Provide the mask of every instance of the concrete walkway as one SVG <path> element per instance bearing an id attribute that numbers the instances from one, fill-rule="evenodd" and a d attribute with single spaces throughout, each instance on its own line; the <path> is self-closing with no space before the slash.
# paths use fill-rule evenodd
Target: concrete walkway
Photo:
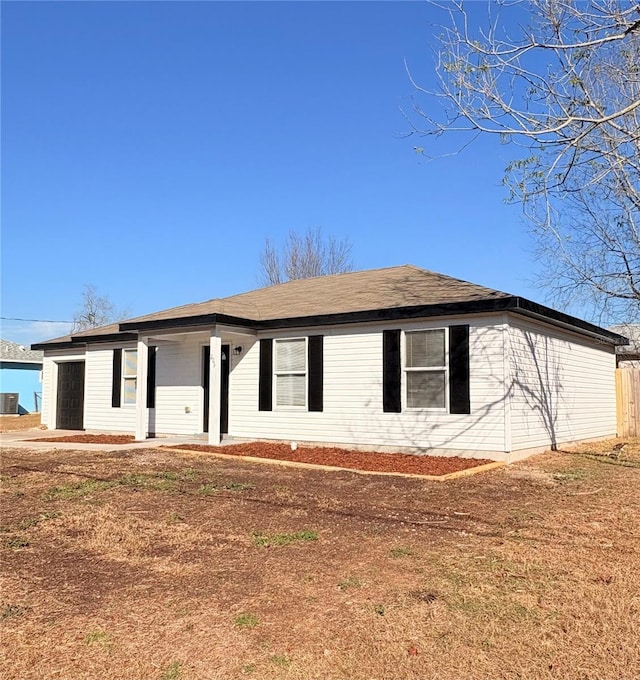
<path id="1" fill-rule="evenodd" d="M 94 444 L 71 442 L 52 442 L 34 441 L 38 439 L 82 435 L 80 434 L 130 435 L 130 432 L 112 432 L 96 431 L 88 432 L 73 430 L 47 430 L 33 429 L 21 431 L 0 433 L 0 448 L 22 448 L 47 450 L 64 449 L 106 451 L 151 448 L 156 448 L 160 446 L 166 446 L 196 444 L 207 444 L 207 435 L 177 436 L 159 436 L 144 441 L 121 444 L 106 443 Z"/>

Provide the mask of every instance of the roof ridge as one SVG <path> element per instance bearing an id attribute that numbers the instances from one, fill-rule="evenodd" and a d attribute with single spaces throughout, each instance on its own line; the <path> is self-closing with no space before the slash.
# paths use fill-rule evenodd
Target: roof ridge
<path id="1" fill-rule="evenodd" d="M 331 278 L 361 274 L 365 274 L 403 268 L 413 268 L 420 271 L 428 271 L 414 265 L 406 264 L 368 269 L 361 269 L 344 272 L 338 272 L 330 274 L 325 274 L 309 277 L 303 277 L 296 279 L 291 279 L 276 284 L 272 284 L 253 289 L 224 298 L 217 299 L 225 300 L 239 297 L 261 290 L 272 289 L 293 283 L 305 281 L 312 281 L 320 279 L 326 280 Z"/>

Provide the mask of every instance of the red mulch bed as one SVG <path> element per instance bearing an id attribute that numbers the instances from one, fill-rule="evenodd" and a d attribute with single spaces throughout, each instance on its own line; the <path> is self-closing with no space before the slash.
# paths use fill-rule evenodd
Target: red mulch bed
<path id="1" fill-rule="evenodd" d="M 276 443 L 252 442 L 219 447 L 195 444 L 165 447 L 171 449 L 184 449 L 239 456 L 248 456 L 268 459 L 299 462 L 339 467 L 363 471 L 388 472 L 428 475 L 442 475 L 467 469 L 493 462 L 492 460 L 404 454 L 400 453 L 383 453 L 360 451 L 326 447 L 299 447 L 293 451 L 288 444 Z"/>
<path id="2" fill-rule="evenodd" d="M 102 444 L 129 444 L 135 441 L 135 437 L 130 435 L 86 434 L 72 435 L 56 437 L 32 439 L 33 442 L 58 442 L 79 443 Z"/>

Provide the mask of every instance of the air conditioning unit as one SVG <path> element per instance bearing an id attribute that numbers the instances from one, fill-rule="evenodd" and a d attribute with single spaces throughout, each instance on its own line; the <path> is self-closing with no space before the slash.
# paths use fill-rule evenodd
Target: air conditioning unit
<path id="1" fill-rule="evenodd" d="M 17 393 L 0 393 L 0 414 L 18 414 L 19 394 Z"/>

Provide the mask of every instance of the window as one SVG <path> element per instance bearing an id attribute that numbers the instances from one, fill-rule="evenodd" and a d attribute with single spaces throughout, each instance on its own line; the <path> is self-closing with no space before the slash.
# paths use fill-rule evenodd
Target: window
<path id="1" fill-rule="evenodd" d="M 123 352 L 123 380 L 122 384 L 123 388 L 123 404 L 136 404 L 137 350 L 131 350 L 125 349 Z"/>
<path id="2" fill-rule="evenodd" d="M 275 376 L 276 386 L 275 390 L 276 406 L 291 407 L 306 407 L 306 396 L 307 362 L 306 339 L 275 340 Z"/>
<path id="3" fill-rule="evenodd" d="M 405 353 L 406 403 L 408 408 L 446 409 L 447 361 L 447 344 L 445 328 L 425 331 L 415 331 L 405 333 Z"/>

